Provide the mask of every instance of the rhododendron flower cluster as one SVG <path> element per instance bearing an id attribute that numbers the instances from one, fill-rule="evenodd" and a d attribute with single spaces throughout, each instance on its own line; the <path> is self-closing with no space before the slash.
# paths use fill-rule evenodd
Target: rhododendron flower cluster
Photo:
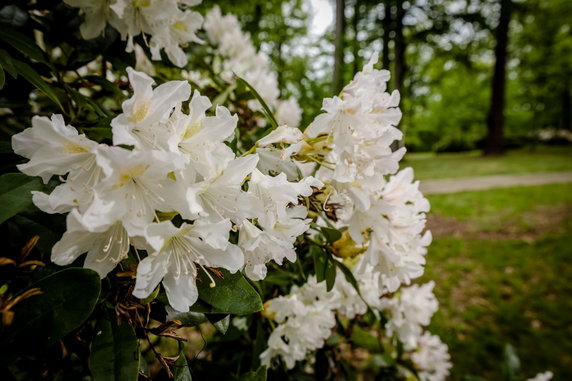
<path id="1" fill-rule="evenodd" d="M 235 272 L 244 268 L 247 276 L 260 281 L 266 274 L 266 263 L 273 261 L 280 265 L 285 258 L 292 262 L 297 260 L 293 245 L 296 238 L 308 229 L 306 208 L 298 205 L 298 197 L 307 197 L 323 184 L 310 176 L 291 183 L 283 173 L 274 177 L 260 172 L 256 167 L 260 159 L 256 153 L 238 157 L 225 143 L 234 136 L 237 120 L 225 107 L 217 106 L 214 115 L 206 115 L 212 103 L 196 90 L 188 104 L 189 113 L 182 112 L 182 106 L 190 97 L 192 87 L 185 81 L 170 81 L 153 88 L 153 79 L 128 67 L 128 74 L 134 95 L 122 104 L 123 112 L 111 121 L 114 146 L 97 143 L 78 133 L 77 129 L 65 123 L 61 114 L 50 118 L 34 117 L 32 127 L 13 137 L 13 151 L 31 160 L 19 166 L 21 171 L 31 176 L 41 176 L 46 184 L 55 174 L 63 181 L 49 194 L 35 191 L 33 200 L 37 207 L 48 213 L 67 213 L 67 231 L 52 250 L 52 260 L 59 265 L 68 265 L 84 253 L 88 253 L 83 265 L 98 272 L 103 278 L 127 257 L 130 249 L 145 249 L 149 255 L 137 266 L 137 279 L 133 295 L 142 298 L 149 296 L 161 281 L 172 307 L 180 311 L 186 311 L 197 301 L 196 279 L 201 268 L 205 277 L 213 278 L 205 267 L 219 267 Z M 229 243 L 230 231 L 239 231 L 239 243 Z M 175 224 L 173 219 L 178 214 L 183 222 Z M 248 192 L 242 188 L 248 183 Z"/>
<path id="2" fill-rule="evenodd" d="M 51 260 L 61 267 L 80 263 L 97 272 L 102 279 L 114 274 L 131 274 L 124 300 L 134 303 L 134 310 L 169 303 L 160 311 L 167 314 L 164 328 L 199 313 L 224 334 L 229 328 L 247 336 L 256 325 L 257 349 L 251 361 L 275 369 L 280 362 L 289 370 L 312 363 L 314 354 L 333 338 L 343 342 L 338 333 L 348 326 L 376 321 L 369 328 L 385 354 L 397 363 L 391 373 L 403 378 L 415 373 L 422 381 L 438 381 L 447 378 L 451 364 L 446 344 L 425 330 L 438 307 L 433 282 L 410 285 L 423 274 L 427 250 L 432 238 L 425 225 L 429 205 L 411 168 L 399 169 L 406 148 L 393 148 L 403 137 L 397 126 L 401 118 L 398 91 L 388 92 L 389 71 L 376 69 L 377 53 L 337 96 L 323 100 L 323 111 L 303 130 L 299 129 L 301 110 L 295 98 L 280 100 L 276 76 L 270 69 L 269 58 L 255 48 L 248 34 L 242 32 L 236 15 L 224 15 L 216 5 L 205 17 L 204 30 L 212 65 L 207 79 L 198 71 L 180 72 L 203 90 L 193 89 L 187 80 L 172 80 L 156 85 L 153 77 L 128 67 L 126 72 L 131 91 L 109 123 L 112 138 L 95 142 L 67 123 L 62 115 L 34 116 L 31 127 L 12 137 L 13 151 L 29 160 L 17 166 L 22 173 L 41 178 L 51 191 L 33 193 L 33 204 L 48 214 L 66 214 L 66 231 L 51 250 Z M 203 41 L 196 37 L 204 18 L 188 8 L 200 2 L 187 0 L 103 1 L 65 0 L 69 5 L 80 8 L 86 19 L 80 30 L 85 39 L 101 36 L 108 22 L 127 42 L 127 52 L 135 49 L 134 37 L 143 35 L 155 60 L 161 59 L 161 49 L 177 67 L 188 64 L 184 44 Z M 217 91 L 224 93 L 211 102 L 208 96 Z"/>
<path id="3" fill-rule="evenodd" d="M 193 11 L 187 8 L 200 4 L 202 0 L 137 0 L 133 1 L 123 0 L 63 0 L 71 6 L 80 8 L 85 16 L 85 20 L 80 29 L 83 38 L 90 39 L 100 36 L 108 23 L 120 33 L 123 40 L 127 40 L 126 52 L 132 52 L 135 47 L 134 38 L 140 35 L 150 36 L 149 45 L 153 60 L 161 60 L 160 50 L 164 50 L 171 62 L 177 66 L 182 67 L 186 65 L 188 59 L 182 48 L 191 42 L 202 43 L 201 39 L 197 37 L 196 33 L 201 27 L 204 18 L 197 12 Z"/>

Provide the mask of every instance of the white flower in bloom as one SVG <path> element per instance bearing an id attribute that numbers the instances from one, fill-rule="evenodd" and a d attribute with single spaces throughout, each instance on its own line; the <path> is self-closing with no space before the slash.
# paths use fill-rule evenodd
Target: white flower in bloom
<path id="1" fill-rule="evenodd" d="M 73 7 L 80 8 L 83 12 L 85 16 L 85 22 L 80 25 L 80 30 L 81 34 L 84 39 L 92 39 L 98 37 L 104 29 L 109 17 L 109 0 L 64 0 L 64 2 Z"/>
<path id="2" fill-rule="evenodd" d="M 411 359 L 418 373 L 419 381 L 444 381 L 447 377 L 452 366 L 447 345 L 442 342 L 438 336 L 426 332 L 417 339 L 418 347 L 411 355 Z"/>
<path id="3" fill-rule="evenodd" d="M 183 167 L 185 161 L 178 154 L 161 151 L 131 151 L 118 147 L 108 147 L 97 156 L 98 165 L 102 168 L 105 177 L 95 189 L 95 192 L 101 200 L 108 203 L 115 202 L 115 207 L 109 210 L 94 209 L 84 213 L 84 217 L 94 221 L 99 221 L 103 224 L 122 220 L 138 226 L 143 226 L 156 219 L 155 210 L 170 212 L 174 209 L 169 201 L 171 197 L 176 197 L 172 193 L 175 189 L 172 184 L 173 180 L 168 177 L 169 173 Z"/>
<path id="4" fill-rule="evenodd" d="M 178 149 L 191 161 L 193 169 L 205 178 L 214 176 L 222 171 L 235 156 L 231 148 L 227 146 L 224 142 L 233 138 L 238 119 L 237 115 L 231 115 L 226 107 L 216 106 L 216 116 L 206 116 L 205 111 L 211 107 L 211 103 L 207 97 L 202 96 L 196 90 L 189 105 L 190 112 L 187 116 L 180 112 L 176 113 L 174 123 L 176 132 L 178 136 Z"/>
<path id="5" fill-rule="evenodd" d="M 397 335 L 398 340 L 402 342 L 406 350 L 412 350 L 418 347 L 418 339 L 421 335 L 422 327 L 429 325 L 432 316 L 438 309 L 438 302 L 432 291 L 434 287 L 434 282 L 432 281 L 421 286 L 415 285 L 407 287 L 401 289 L 400 293 L 390 298 L 383 298 L 381 302 L 381 310 L 389 312 L 390 316 L 389 320 L 385 327 L 389 336 Z"/>
<path id="6" fill-rule="evenodd" d="M 313 192 L 312 186 L 320 188 L 323 184 L 310 176 L 297 183 L 287 181 L 284 173 L 274 177 L 262 174 L 257 168 L 252 173 L 248 192 L 261 201 L 263 206 L 257 216 L 260 228 L 245 220 L 241 226 L 239 238 L 239 246 L 243 249 L 246 259 L 246 266 L 245 271 L 248 277 L 255 280 L 263 279 L 266 275 L 266 263 L 273 260 L 280 265 L 285 257 L 293 263 L 296 258 L 296 254 L 293 246 L 296 238 L 308 229 L 308 221 L 303 220 L 306 216 L 306 207 L 296 207 L 299 196 L 309 197 Z"/>
<path id="7" fill-rule="evenodd" d="M 298 127 L 301 121 L 302 115 L 302 111 L 295 98 L 291 97 L 287 100 L 279 100 L 276 109 L 276 117 L 279 124 L 285 124 L 291 127 Z"/>
<path id="8" fill-rule="evenodd" d="M 120 220 L 109 224 L 99 224 L 96 226 L 87 226 L 84 222 L 82 217 L 75 208 L 67 215 L 67 230 L 59 241 L 53 246 L 52 251 L 51 260 L 55 263 L 62 266 L 70 264 L 83 253 L 87 253 L 84 263 L 84 267 L 89 268 L 97 272 L 102 279 L 112 270 L 116 267 L 119 262 L 127 257 L 130 246 L 130 237 Z M 100 206 L 102 205 L 107 208 L 113 208 L 113 204 L 104 205 L 100 203 L 96 203 Z"/>
<path id="9" fill-rule="evenodd" d="M 534 377 L 533 378 L 529 378 L 527 381 L 548 381 L 552 380 L 553 376 L 554 376 L 552 372 L 551 371 L 547 371 L 538 374 Z"/>
<path id="10" fill-rule="evenodd" d="M 250 193 L 243 192 L 241 187 L 246 178 L 255 168 L 258 161 L 258 155 L 248 155 L 248 156 L 237 158 L 231 161 L 224 170 L 215 176 L 195 184 L 190 185 L 187 191 L 187 200 L 191 214 L 189 218 L 203 217 L 213 221 L 229 218 L 236 223 L 240 223 L 243 219 L 259 216 L 261 208 L 260 201 Z M 184 218 L 186 214 L 182 214 Z"/>
<path id="11" fill-rule="evenodd" d="M 429 204 L 418 189 L 419 182 L 413 182 L 413 171 L 408 167 L 390 178 L 386 185 L 377 192 L 379 199 L 373 201 L 367 211 L 356 210 L 348 222 L 348 231 L 356 243 L 368 245 L 358 268 L 358 272 L 366 265 L 371 265 L 381 274 L 384 285 L 390 292 L 397 290 L 402 283 L 409 284 L 411 280 L 422 275 L 425 262 L 426 247 L 431 243 L 431 232 L 424 232 L 426 221 L 425 212 L 429 211 Z"/>
<path id="12" fill-rule="evenodd" d="M 103 31 L 108 21 L 121 35 L 122 39 L 127 41 L 126 52 L 132 52 L 135 46 L 134 37 L 143 34 L 151 36 L 150 45 L 153 60 L 161 60 L 160 50 L 163 49 L 173 64 L 180 67 L 186 66 L 187 58 L 182 48 L 190 42 L 203 43 L 196 35 L 196 31 L 201 28 L 203 19 L 201 15 L 185 8 L 198 5 L 201 1 L 175 0 L 137 0 L 133 1 L 123 0 L 65 0 L 66 3 L 73 7 L 80 8 L 85 15 L 85 21 L 80 27 L 80 31 L 84 39 L 97 38 Z"/>
<path id="13" fill-rule="evenodd" d="M 233 73 L 245 79 L 261 96 L 268 105 L 273 109 L 277 107 L 279 93 L 276 75 L 270 69 L 270 60 L 266 54 L 257 51 L 253 44 L 249 35 L 242 32 L 239 22 L 235 15 L 229 14 L 223 16 L 219 7 L 215 6 L 205 16 L 204 28 L 210 42 L 216 46 L 216 52 L 223 57 L 224 61 L 222 67 L 221 77 L 229 82 L 233 81 Z M 250 100 L 247 105 L 254 110 L 260 110 L 263 106 L 256 100 Z M 295 119 L 293 113 L 291 117 Z"/>
<path id="14" fill-rule="evenodd" d="M 257 168 L 266 174 L 275 174 L 284 173 L 290 181 L 298 178 L 298 170 L 296 164 L 292 158 L 299 151 L 302 146 L 303 135 L 299 129 L 285 125 L 281 125 L 257 142 L 257 152 L 260 158 Z M 285 145 L 289 145 L 287 148 Z"/>
<path id="15" fill-rule="evenodd" d="M 145 73 L 135 71 L 131 68 L 127 68 L 130 83 L 134 91 L 133 96 L 122 104 L 123 113 L 112 120 L 113 143 L 117 145 L 121 144 L 130 145 L 143 149 L 151 149 L 174 150 L 173 146 L 177 143 L 173 127 L 167 122 L 173 110 L 190 97 L 191 88 L 187 81 L 171 81 L 163 84 L 153 89 L 154 80 Z"/>
<path id="16" fill-rule="evenodd" d="M 72 170 L 83 167 L 88 167 L 90 162 L 94 159 L 94 151 L 99 144 L 89 139 L 84 135 L 79 135 L 78 131 L 72 126 L 66 125 L 62 115 L 53 115 L 51 119 L 37 116 L 32 118 L 32 127 L 12 136 L 12 147 L 15 153 L 31 160 L 27 163 L 18 165 L 18 169 L 29 176 L 40 176 L 46 184 L 53 175 L 64 175 Z"/>
<path id="17" fill-rule="evenodd" d="M 169 221 L 149 225 L 146 231 L 147 241 L 150 247 L 147 251 L 151 254 L 141 261 L 137 269 L 137 277 L 133 295 L 139 298 L 144 298 L 151 294 L 158 284 L 162 282 L 170 304 L 176 311 L 186 311 L 196 302 L 198 295 L 196 280 L 198 274 L 197 265 L 203 267 L 204 272 L 199 276 L 211 277 L 207 270 L 203 266 L 221 267 L 233 272 L 238 271 L 244 264 L 244 258 L 240 248 L 228 242 L 231 225 L 230 220 L 226 219 L 213 223 L 197 221 L 192 225 L 184 223 L 178 229 Z"/>
<path id="18" fill-rule="evenodd" d="M 336 323 L 334 312 L 329 308 L 334 294 L 327 292 L 325 282 L 317 283 L 315 277 L 311 276 L 306 283 L 300 289 L 294 288 L 291 294 L 286 297 L 280 297 L 270 300 L 267 304 L 269 312 L 275 314 L 275 319 L 279 324 L 271 334 L 268 340 L 268 348 L 259 356 L 263 365 L 269 366 L 275 357 L 279 357 L 285 362 L 287 369 L 292 369 L 297 361 L 303 360 L 310 352 L 322 347 Z"/>

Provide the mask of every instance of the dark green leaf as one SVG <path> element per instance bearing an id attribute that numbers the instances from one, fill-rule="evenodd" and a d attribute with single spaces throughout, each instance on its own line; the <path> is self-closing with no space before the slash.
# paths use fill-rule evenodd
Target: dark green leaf
<path id="1" fill-rule="evenodd" d="M 192 381 L 192 377 L 188 363 L 186 358 L 183 352 L 181 351 L 177 360 L 174 364 L 173 374 L 175 381 Z"/>
<path id="2" fill-rule="evenodd" d="M 1 223 L 25 209 L 32 204 L 32 196 L 31 192 L 41 190 L 43 186 L 41 180 L 37 177 L 32 177 L 18 173 L 9 173 L 0 176 L 0 223 Z"/>
<path id="3" fill-rule="evenodd" d="M 7 73 L 8 72 L 13 78 L 17 78 L 17 72 L 13 64 L 12 58 L 11 57 L 7 51 L 3 49 L 0 49 L 0 62 Z"/>
<path id="4" fill-rule="evenodd" d="M 337 272 L 334 262 L 338 262 L 336 260 L 330 257 L 328 257 L 328 261 L 326 263 L 325 279 L 326 283 L 327 291 L 331 291 L 334 286 Z"/>
<path id="5" fill-rule="evenodd" d="M 165 306 L 165 310 L 167 311 L 167 320 L 178 320 L 189 327 L 193 327 L 208 321 L 208 320 L 205 314 L 200 312 L 195 312 L 191 311 L 187 312 L 182 312 L 176 311 L 170 306 Z"/>
<path id="6" fill-rule="evenodd" d="M 239 271 L 233 275 L 229 271 L 222 269 L 218 270 L 223 274 L 224 278 L 216 280 L 216 287 L 210 287 L 209 282 L 205 280 L 197 282 L 199 293 L 199 299 L 214 307 L 214 312 L 218 313 L 237 314 L 249 314 L 262 310 L 262 302 L 259 295 Z M 206 279 L 206 274 L 202 276 Z"/>
<path id="7" fill-rule="evenodd" d="M 356 345 L 369 351 L 374 353 L 378 353 L 382 351 L 382 348 L 380 344 L 379 338 L 364 330 L 358 326 L 355 326 L 352 332 L 351 341 Z"/>
<path id="8" fill-rule="evenodd" d="M 12 61 L 17 72 L 25 78 L 29 82 L 42 92 L 55 103 L 63 110 L 63 107 L 54 91 L 52 89 L 32 67 L 25 63 L 17 60 Z"/>
<path id="9" fill-rule="evenodd" d="M 4 86 L 5 82 L 5 75 L 3 67 L 2 67 L 0 63 L 0 88 L 1 90 Z"/>
<path id="10" fill-rule="evenodd" d="M 229 327 L 230 323 L 230 315 L 226 315 L 217 314 L 213 315 L 207 315 L 208 320 L 210 321 L 217 330 L 218 331 L 224 335 L 227 331 Z"/>
<path id="11" fill-rule="evenodd" d="M 355 288 L 359 295 L 360 292 L 358 283 L 353 274 L 343 263 L 336 260 L 334 262 L 337 267 L 341 270 L 345 277 L 348 282 Z"/>
<path id="12" fill-rule="evenodd" d="M 327 259 L 327 255 L 322 249 L 322 248 L 316 245 L 311 245 L 309 249 L 310 251 L 310 255 L 312 256 L 314 265 L 314 272 L 316 276 L 318 282 L 322 282 L 325 278 L 326 267 Z"/>
<path id="13" fill-rule="evenodd" d="M 267 377 L 267 369 L 265 366 L 261 366 L 255 371 L 251 371 L 240 376 L 239 381 L 266 381 Z"/>
<path id="14" fill-rule="evenodd" d="M 257 91 L 245 80 L 242 78 L 238 76 L 236 76 L 237 82 L 242 84 L 247 87 L 246 88 L 250 90 L 251 92 L 260 103 L 262 105 L 264 113 L 270 122 L 271 124 L 273 129 L 277 127 L 278 127 L 278 123 L 275 118 L 273 114 L 267 104 Z"/>
<path id="15" fill-rule="evenodd" d="M 101 88 L 111 93 L 113 93 L 119 96 L 124 97 L 125 95 L 117 85 L 101 77 L 90 75 L 92 76 L 88 76 L 84 77 L 84 79 L 97 85 L 101 86 Z"/>
<path id="16" fill-rule="evenodd" d="M 326 227 L 322 227 L 321 229 L 322 233 L 328 242 L 330 243 L 334 242 L 338 240 L 342 237 L 342 233 L 339 230 L 331 228 Z"/>
<path id="17" fill-rule="evenodd" d="M 41 350 L 52 345 L 81 325 L 89 318 L 98 300 L 101 284 L 99 275 L 92 270 L 81 268 L 70 268 L 58 272 L 44 278 L 32 285 L 31 288 L 40 288 L 42 294 L 29 297 L 16 304 L 12 309 L 14 313 L 14 320 L 10 326 L 0 328 L 0 362 L 10 363 L 15 356 Z"/>
<path id="18" fill-rule="evenodd" d="M 94 381 L 113 381 L 134 380 L 138 380 L 139 359 L 138 341 L 132 326 L 125 321 L 119 326 L 114 312 L 111 310 L 106 312 L 105 316 L 98 320 L 95 327 L 95 336 L 91 347 L 91 351 L 89 361 L 91 373 Z"/>
<path id="19" fill-rule="evenodd" d="M 12 28 L 6 27 L 2 27 L 0 30 L 0 39 L 4 41 L 28 57 L 32 59 L 49 65 L 49 63 L 44 52 L 38 47 L 34 41 L 27 36 L 17 31 Z"/>

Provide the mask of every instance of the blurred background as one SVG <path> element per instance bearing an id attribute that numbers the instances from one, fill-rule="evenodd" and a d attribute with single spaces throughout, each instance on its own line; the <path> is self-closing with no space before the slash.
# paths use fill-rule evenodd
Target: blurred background
<path id="1" fill-rule="evenodd" d="M 257 45 L 273 59 L 283 98 L 294 95 L 304 110 L 303 127 L 320 111 L 322 99 L 336 94 L 377 51 L 381 66 L 392 72 L 389 88 L 401 91 L 403 118 L 400 124 L 408 152 L 402 164 L 413 167 L 433 207 L 428 222 L 434 236 L 423 281 L 434 279 L 441 307 L 429 328 L 449 345 L 454 364 L 452 380 L 473 374 L 491 380 L 503 379 L 503 354 L 507 344 L 512 344 L 521 360 L 523 373 L 529 376 L 548 369 L 555 373 L 555 380 L 572 380 L 572 284 L 572 128 L 571 124 L 572 46 L 572 1 L 568 0 L 306 0 L 237 2 L 218 0 L 221 9 L 237 14 Z"/>

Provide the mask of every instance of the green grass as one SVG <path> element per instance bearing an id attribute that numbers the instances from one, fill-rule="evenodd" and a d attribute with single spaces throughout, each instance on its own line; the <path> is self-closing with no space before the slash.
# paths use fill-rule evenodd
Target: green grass
<path id="1" fill-rule="evenodd" d="M 452 379 L 459 380 L 463 375 L 472 374 L 492 380 L 502 380 L 502 351 L 506 343 L 512 344 L 521 358 L 523 380 L 545 370 L 553 370 L 556 380 L 572 380 L 572 374 L 572 282 L 572 185 L 548 185 L 544 186 L 499 189 L 486 191 L 431 196 L 432 212 L 447 217 L 447 223 L 458 223 L 463 231 L 461 236 L 442 235 L 436 238 L 429 250 L 426 271 L 422 281 L 434 279 L 436 283 L 435 292 L 442 306 L 435 316 L 429 329 L 440 336 L 449 345 L 454 364 Z M 508 240 L 501 235 L 509 223 L 512 234 Z"/>
<path id="2" fill-rule="evenodd" d="M 501 174 L 560 171 L 572 170 L 572 146 L 554 147 L 538 146 L 535 150 L 525 149 L 510 151 L 505 156 L 489 157 L 483 157 L 480 151 L 476 151 L 460 153 L 446 153 L 442 154 L 426 153 L 407 153 L 401 166 L 409 166 L 413 167 L 417 179 L 432 179 L 468 177 Z"/>

